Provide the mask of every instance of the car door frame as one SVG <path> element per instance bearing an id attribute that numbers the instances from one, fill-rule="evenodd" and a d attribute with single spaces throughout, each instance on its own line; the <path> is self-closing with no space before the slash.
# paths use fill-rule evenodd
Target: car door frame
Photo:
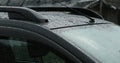
<path id="1" fill-rule="evenodd" d="M 35 42 L 41 43 L 49 46 L 53 48 L 57 51 L 58 51 L 62 54 L 64 55 L 71 60 L 76 63 L 82 63 L 80 62 L 87 63 L 95 63 L 95 61 L 91 59 L 86 55 L 72 45 L 68 42 L 63 39 L 55 34 L 56 33 L 53 33 L 48 29 L 38 24 L 24 21 L 16 20 L 0 20 L 0 36 L 15 37 L 23 39 L 31 40 Z"/>

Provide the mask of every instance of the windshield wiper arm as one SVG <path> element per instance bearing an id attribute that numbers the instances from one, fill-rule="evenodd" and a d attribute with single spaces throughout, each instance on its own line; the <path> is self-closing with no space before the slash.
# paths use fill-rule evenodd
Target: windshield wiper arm
<path id="1" fill-rule="evenodd" d="M 61 3 L 58 3 L 62 5 L 62 6 L 66 6 L 64 7 L 68 8 L 73 11 L 79 14 L 81 14 L 88 18 L 89 19 L 90 19 L 88 23 L 90 24 L 94 24 L 95 22 L 95 20 L 86 14 L 79 11 L 67 6 L 68 5 L 65 5 Z"/>

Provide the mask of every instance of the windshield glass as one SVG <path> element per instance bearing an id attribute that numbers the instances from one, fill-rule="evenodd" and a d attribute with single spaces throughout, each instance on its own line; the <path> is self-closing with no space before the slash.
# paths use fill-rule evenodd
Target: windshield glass
<path id="1" fill-rule="evenodd" d="M 88 4 L 89 4 L 94 1 L 98 1 L 96 0 L 0 0 L 0 5 L 4 6 L 8 5 L 6 6 L 34 6 L 47 7 L 62 7 L 67 6 L 65 5 L 72 7 L 73 6 L 82 6 L 80 7 L 85 6 Z M 82 4 L 83 5 L 81 5 L 81 4 Z"/>
<path id="2" fill-rule="evenodd" d="M 119 26 L 111 25 L 105 25 L 103 26 L 94 26 L 83 28 L 78 28 L 67 30 L 63 32 L 61 32 L 60 36 L 64 37 L 64 39 L 71 43 L 73 45 L 77 48 L 81 50 L 86 54 L 91 57 L 93 57 L 98 60 L 102 63 L 120 63 L 120 39 L 119 41 L 120 37 L 120 33 L 119 35 L 120 29 L 120 27 Z"/>

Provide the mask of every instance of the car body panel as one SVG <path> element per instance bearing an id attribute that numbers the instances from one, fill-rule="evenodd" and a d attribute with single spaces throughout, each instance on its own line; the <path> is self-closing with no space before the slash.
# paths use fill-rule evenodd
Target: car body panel
<path id="1" fill-rule="evenodd" d="M 71 12 L 65 11 L 59 11 L 54 12 L 50 11 L 49 12 L 43 11 L 40 12 L 35 12 L 39 14 L 37 17 L 43 16 L 44 17 L 47 19 L 48 19 L 49 22 L 41 23 L 37 23 L 29 21 L 14 20 L 8 19 L 10 20 L 2 19 L 0 21 L 0 36 L 4 35 L 5 36 L 12 36 L 25 39 L 37 41 L 50 46 L 66 56 L 70 59 L 77 63 L 80 63 L 82 61 L 84 63 L 94 63 L 98 62 L 100 63 L 101 61 L 88 52 L 84 50 L 81 49 L 84 49 L 80 47 L 81 44 L 79 43 L 83 42 L 86 44 L 84 45 L 90 44 L 87 46 L 92 48 L 91 43 L 87 42 L 88 41 L 96 40 L 94 41 L 97 42 L 97 39 L 101 37 L 103 38 L 100 39 L 104 40 L 109 37 L 112 36 L 115 37 L 111 34 L 110 36 L 107 36 L 106 32 L 107 34 L 110 30 L 112 34 L 115 31 L 117 31 L 114 33 L 120 32 L 115 30 L 119 30 L 120 29 L 119 26 L 116 25 L 110 22 L 106 21 L 102 19 L 95 18 L 89 16 L 86 17 L 84 13 L 84 15 L 80 15 L 72 14 Z M 90 38 L 90 40 L 87 40 L 86 41 L 81 39 L 79 39 L 83 37 L 84 36 L 88 39 Z M 91 23 L 90 20 L 90 18 L 94 18 L 92 19 L 96 22 Z M 73 42 L 76 40 L 80 40 L 82 41 L 80 42 Z M 79 35 L 78 36 L 74 37 L 75 35 Z M 96 48 L 97 47 L 94 47 L 94 51 Z M 115 34 L 115 35 L 119 37 L 117 34 Z M 103 35 L 104 36 L 106 37 L 104 39 Z M 92 45 L 96 46 L 93 43 Z M 91 36 L 94 35 L 95 33 L 95 36 Z M 76 38 L 76 37 L 79 38 L 77 39 Z M 70 37 L 71 35 L 72 37 Z M 72 38 L 73 36 L 74 38 Z M 77 47 L 76 45 L 77 43 Z M 64 54 L 63 52 L 64 50 Z M 110 38 L 111 39 L 112 37 Z"/>
<path id="2" fill-rule="evenodd" d="M 120 31 L 120 27 L 110 22 L 103 20 L 95 18 L 93 19 L 95 19 L 95 23 L 91 25 L 91 23 L 89 26 L 89 19 L 83 16 L 76 15 L 70 14 L 66 12 L 40 12 L 42 16 L 43 15 L 46 19 L 47 17 L 50 23 L 42 25 L 44 26 L 51 30 L 51 31 L 67 41 L 68 42 L 73 45 L 77 48 L 83 52 L 89 57 L 91 57 L 94 61 L 99 62 L 107 63 L 114 62 L 119 63 L 119 60 L 117 58 L 119 58 L 119 40 L 120 42 L 119 37 L 120 35 L 118 34 Z M 107 58 L 111 59 L 116 58 L 112 61 L 104 61 L 107 60 L 109 59 Z M 102 50 L 103 52 L 104 50 L 103 55 L 97 55 L 98 53 L 102 53 Z M 107 59 L 103 59 L 103 57 L 105 58 Z M 104 52 L 107 51 L 109 52 Z M 112 55 L 110 54 L 113 53 Z M 98 59 L 99 57 L 99 61 Z M 88 51 L 90 52 L 87 52 Z"/>

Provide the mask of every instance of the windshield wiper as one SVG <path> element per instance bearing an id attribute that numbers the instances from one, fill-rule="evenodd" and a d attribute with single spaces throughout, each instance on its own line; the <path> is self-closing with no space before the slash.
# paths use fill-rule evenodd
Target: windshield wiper
<path id="1" fill-rule="evenodd" d="M 76 25 L 67 26 L 59 27 L 54 28 L 50 28 L 50 30 L 54 30 L 58 29 L 69 28 L 74 27 L 83 26 L 96 25 L 107 24 L 111 24 L 109 23 L 99 23 L 89 24 L 90 23 L 86 24 Z"/>

